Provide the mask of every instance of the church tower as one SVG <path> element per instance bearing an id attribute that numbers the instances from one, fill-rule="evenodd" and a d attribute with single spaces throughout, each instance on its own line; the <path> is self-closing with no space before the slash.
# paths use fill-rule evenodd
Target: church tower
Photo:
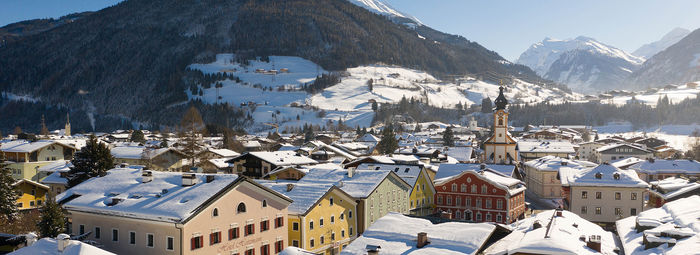
<path id="1" fill-rule="evenodd" d="M 69 113 L 67 113 L 67 120 L 65 125 L 64 136 L 71 136 L 71 128 L 69 116 Z"/>
<path id="2" fill-rule="evenodd" d="M 493 125 L 492 136 L 484 142 L 484 161 L 488 163 L 501 164 L 516 164 L 518 160 L 517 144 L 516 140 L 512 137 L 508 131 L 508 118 L 509 114 L 507 108 L 508 101 L 503 94 L 504 88 L 500 86 L 500 92 L 494 103 L 496 106 L 493 113 L 494 120 Z"/>

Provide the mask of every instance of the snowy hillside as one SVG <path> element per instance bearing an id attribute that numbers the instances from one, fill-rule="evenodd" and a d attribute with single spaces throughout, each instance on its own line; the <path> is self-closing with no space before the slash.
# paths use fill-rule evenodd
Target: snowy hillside
<path id="1" fill-rule="evenodd" d="M 223 80 L 220 89 L 213 86 L 206 88 L 200 83 L 201 95 L 194 94 L 189 90 L 185 91 L 190 99 L 199 99 L 206 103 L 227 103 L 237 105 L 246 105 L 257 124 L 253 129 L 269 129 L 261 123 L 278 123 L 282 127 L 299 127 L 306 123 L 323 125 L 329 122 L 341 120 L 348 126 L 370 126 L 374 113 L 371 108 L 370 99 L 380 103 L 386 102 L 397 103 L 404 97 L 424 101 L 428 101 L 430 105 L 453 108 L 458 104 L 469 106 L 473 104 L 480 104 L 482 99 L 486 97 L 493 99 L 498 95 L 498 85 L 488 83 L 470 78 L 461 79 L 458 83 L 442 82 L 426 72 L 394 66 L 378 65 L 356 67 L 345 71 L 339 84 L 326 88 L 323 92 L 313 95 L 300 89 L 300 85 L 312 83 L 318 74 L 327 72 L 311 61 L 298 57 L 270 56 L 270 62 L 258 61 L 249 61 L 248 65 L 237 63 L 233 54 L 218 54 L 215 62 L 204 64 L 193 64 L 188 67 L 208 74 L 226 72 L 240 78 L 240 82 L 230 79 Z M 548 89 L 532 84 L 517 80 L 515 84 L 506 85 L 506 94 L 513 103 L 533 103 L 547 101 L 552 103 L 581 100 L 582 95 L 565 93 L 556 89 Z M 373 79 L 373 90 L 369 91 L 368 80 Z"/>
<path id="2" fill-rule="evenodd" d="M 643 45 L 638 49 L 633 52 L 634 55 L 646 58 L 647 59 L 651 58 L 654 55 L 664 50 L 670 46 L 676 43 L 688 35 L 692 31 L 682 28 L 676 28 L 671 31 L 665 35 L 658 41 Z"/>
<path id="3" fill-rule="evenodd" d="M 592 38 L 580 36 L 574 39 L 562 40 L 546 38 L 541 42 L 535 43 L 518 58 L 517 63 L 526 65 L 545 78 L 565 84 L 577 91 L 589 92 L 617 86 L 632 72 L 644 62 L 644 58 L 638 57 L 619 49 L 599 42 Z"/>
<path id="4" fill-rule="evenodd" d="M 668 97 L 670 103 L 678 103 L 688 98 L 692 99 L 697 97 L 700 93 L 700 89 L 697 84 L 700 84 L 700 80 L 698 82 L 681 85 L 671 85 L 664 88 L 656 89 L 650 89 L 644 92 L 626 93 L 627 95 L 609 95 L 611 98 L 601 100 L 601 102 L 622 105 L 634 101 L 643 103 L 655 107 L 660 97 Z"/>
<path id="5" fill-rule="evenodd" d="M 394 18 L 401 18 L 406 20 L 411 21 L 417 25 L 422 25 L 422 23 L 416 18 L 396 10 L 383 1 L 381 0 L 347 0 L 354 4 L 364 8 L 372 12 L 379 14 L 388 16 Z"/>

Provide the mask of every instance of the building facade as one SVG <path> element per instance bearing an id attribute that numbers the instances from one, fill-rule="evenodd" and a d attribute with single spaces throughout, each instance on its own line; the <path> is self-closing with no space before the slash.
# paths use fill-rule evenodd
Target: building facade
<path id="1" fill-rule="evenodd" d="M 506 109 L 508 102 L 503 93 L 504 89 L 505 88 L 501 87 L 499 96 L 496 98 L 495 103 L 496 107 L 493 114 L 494 120 L 494 127 L 492 136 L 484 142 L 484 161 L 489 163 L 504 164 L 514 164 L 519 161 L 517 149 L 517 141 L 512 137 L 508 131 L 508 117 L 509 113 Z"/>
<path id="2" fill-rule="evenodd" d="M 37 170 L 41 167 L 59 161 L 68 160 L 72 159 L 73 154 L 76 150 L 74 147 L 56 142 L 52 141 L 38 141 L 29 143 L 19 143 L 13 146 L 3 146 L 2 153 L 9 164 L 7 167 L 11 170 L 13 178 L 17 180 L 26 179 L 34 181 L 39 181 L 47 176 L 42 174 Z"/>

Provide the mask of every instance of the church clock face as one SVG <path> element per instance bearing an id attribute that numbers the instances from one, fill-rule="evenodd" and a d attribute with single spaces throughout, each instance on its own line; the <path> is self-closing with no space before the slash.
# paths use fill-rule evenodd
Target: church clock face
<path id="1" fill-rule="evenodd" d="M 502 112 L 498 112 L 498 116 L 502 116 L 501 117 L 505 114 Z"/>

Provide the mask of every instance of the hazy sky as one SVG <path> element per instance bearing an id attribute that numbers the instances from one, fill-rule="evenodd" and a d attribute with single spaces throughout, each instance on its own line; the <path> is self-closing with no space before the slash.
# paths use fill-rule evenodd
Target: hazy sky
<path id="1" fill-rule="evenodd" d="M 659 39 L 666 33 L 676 27 L 681 27 L 693 30 L 700 27 L 700 0 L 653 1 L 649 0 L 593 0 L 578 1 L 552 0 L 384 0 L 398 10 L 415 16 L 427 25 L 444 32 L 462 35 L 468 39 L 475 41 L 492 50 L 496 51 L 509 60 L 514 60 L 533 43 L 541 40 L 547 36 L 560 39 L 573 38 L 580 35 L 588 36 L 630 52 L 642 45 Z M 56 17 L 75 12 L 97 10 L 117 3 L 121 0 L 0 0 L 0 26 L 27 19 Z"/>

